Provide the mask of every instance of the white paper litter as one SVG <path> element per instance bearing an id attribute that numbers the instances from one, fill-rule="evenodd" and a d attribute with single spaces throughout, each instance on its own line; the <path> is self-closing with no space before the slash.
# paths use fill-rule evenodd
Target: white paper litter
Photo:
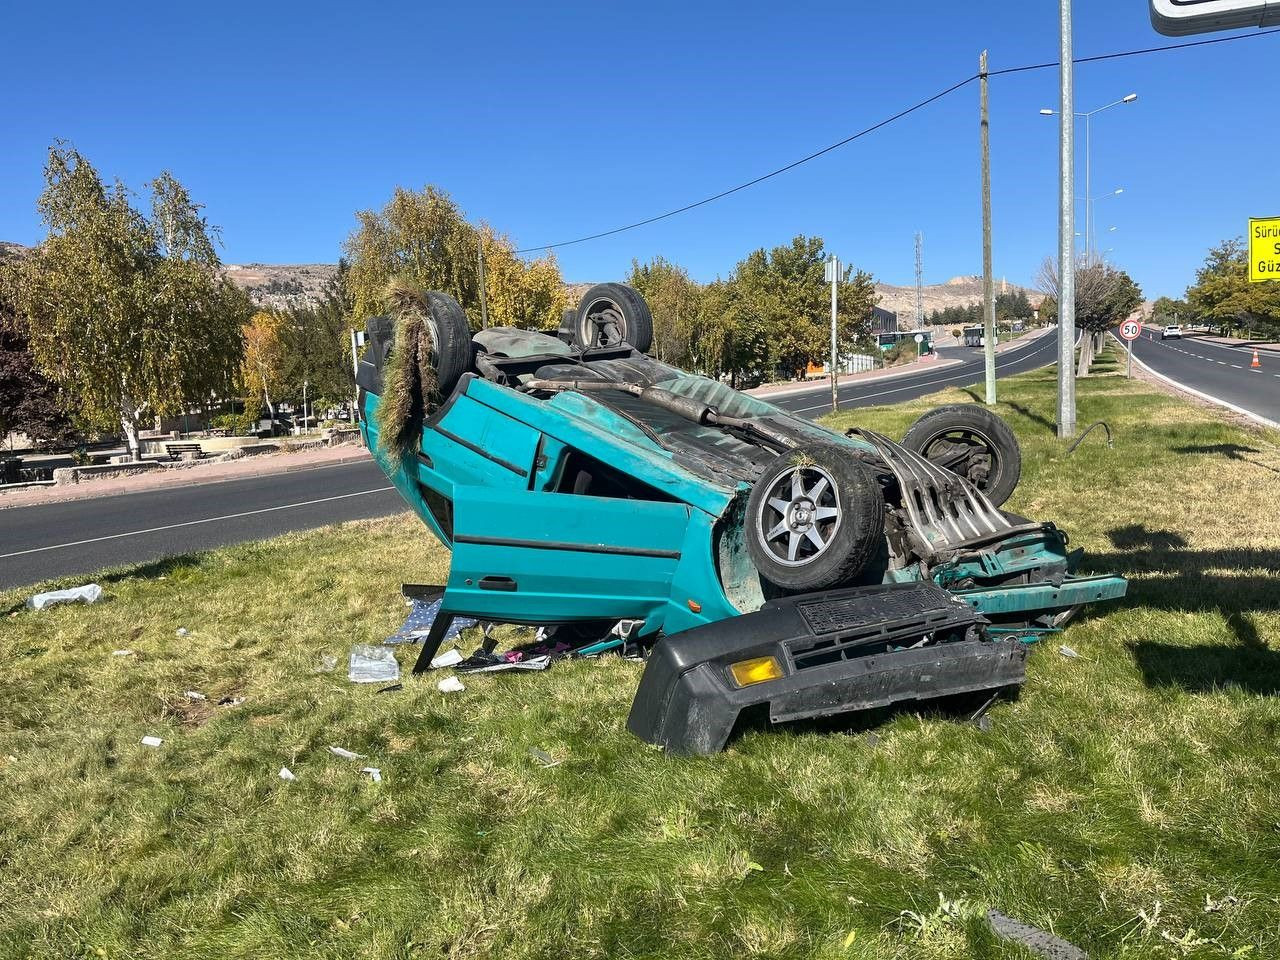
<path id="1" fill-rule="evenodd" d="M 134 656 L 135 651 L 128 649 L 113 650 L 111 655 L 117 657 Z"/>
<path id="2" fill-rule="evenodd" d="M 379 784 L 382 780 L 381 772 L 379 768 L 371 767 L 361 767 L 361 772 L 369 774 L 372 781 Z"/>
<path id="3" fill-rule="evenodd" d="M 141 738 L 141 743 L 144 745 L 155 748 L 161 746 L 163 742 L 162 738 L 151 735 L 146 735 Z"/>
<path id="4" fill-rule="evenodd" d="M 188 635 L 189 633 L 188 629 L 184 627 L 180 627 L 175 631 L 175 635 L 180 638 Z"/>
<path id="5" fill-rule="evenodd" d="M 461 692 L 465 690 L 464 684 L 455 676 L 450 676 L 439 681 L 437 685 L 438 689 L 442 692 L 450 693 L 455 692 Z"/>
<path id="6" fill-rule="evenodd" d="M 278 775 L 280 779 L 287 781 L 295 781 L 296 777 L 289 768 L 282 766 Z"/>
<path id="7" fill-rule="evenodd" d="M 464 658 L 462 654 L 458 649 L 454 648 L 433 658 L 430 662 L 430 668 L 435 669 L 456 665 L 461 662 Z"/>
<path id="8" fill-rule="evenodd" d="M 189 690 L 184 692 L 184 697 L 193 701 L 207 701 L 207 696 L 194 690 Z"/>
<path id="9" fill-rule="evenodd" d="M 323 655 L 320 660 L 320 664 L 315 668 L 315 672 L 331 672 L 337 667 L 337 658 L 331 655 Z"/>
<path id="10" fill-rule="evenodd" d="M 28 609 L 40 610 L 59 604 L 81 602 L 92 604 L 102 596 L 102 587 L 94 582 L 83 586 L 63 590 L 44 592 L 31 597 L 25 603 Z"/>
<path id="11" fill-rule="evenodd" d="M 331 744 L 328 748 L 329 752 L 345 759 L 363 759 L 365 756 Z"/>
<path id="12" fill-rule="evenodd" d="M 1065 645 L 1059 647 L 1059 654 L 1067 658 L 1081 658 L 1080 654 L 1072 648 Z"/>

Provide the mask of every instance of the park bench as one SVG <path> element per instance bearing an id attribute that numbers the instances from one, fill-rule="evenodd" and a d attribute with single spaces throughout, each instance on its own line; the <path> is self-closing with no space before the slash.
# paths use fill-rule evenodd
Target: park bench
<path id="1" fill-rule="evenodd" d="M 202 456 L 202 450 L 200 444 L 196 443 L 166 443 L 165 448 L 170 460 L 189 459 L 193 460 L 198 459 Z"/>

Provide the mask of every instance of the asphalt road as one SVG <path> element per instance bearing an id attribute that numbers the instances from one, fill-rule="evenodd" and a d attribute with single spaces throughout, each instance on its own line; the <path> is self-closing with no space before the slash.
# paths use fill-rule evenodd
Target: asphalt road
<path id="1" fill-rule="evenodd" d="M 404 504 L 371 460 L 293 472 L 33 506 L 0 509 L 0 589 L 56 578 L 87 574 L 105 567 L 148 562 L 170 555 L 188 553 L 349 520 L 389 515 L 404 510 Z M 931 393 L 946 386 L 976 383 L 982 379 L 982 351 L 960 348 L 947 353 L 964 357 L 963 364 L 908 376 L 848 385 L 840 389 L 841 405 L 851 407 L 898 402 Z M 998 355 L 998 372 L 1002 377 L 1055 362 L 1056 337 L 1049 335 Z M 829 410 L 829 387 L 778 397 L 776 405 L 810 419 Z"/>
<path id="2" fill-rule="evenodd" d="M 1156 372 L 1201 393 L 1273 422 L 1280 422 L 1280 357 L 1272 352 L 1260 352 L 1261 368 L 1251 368 L 1252 350 L 1225 346 L 1196 338 L 1161 340 L 1158 332 L 1144 332 L 1134 344 L 1134 356 Z"/>
<path id="3" fill-rule="evenodd" d="M 291 472 L 0 510 L 0 588 L 13 587 L 53 578 L 88 573 L 109 566 L 138 563 L 326 525 L 334 522 L 388 515 L 404 509 L 403 502 L 371 460 Z"/>
<path id="4" fill-rule="evenodd" d="M 841 387 L 838 394 L 841 407 L 852 408 L 895 403 L 917 398 L 950 386 L 982 383 L 983 377 L 983 350 L 975 348 L 954 348 L 943 351 L 943 358 L 963 357 L 961 364 L 913 375 L 851 383 Z M 1035 339 L 1024 346 L 1014 346 L 997 355 L 997 375 L 1001 377 L 1029 371 L 1056 362 L 1057 336 L 1052 332 Z M 811 390 L 768 399 L 777 406 L 810 419 L 830 411 L 830 382 L 818 385 Z"/>

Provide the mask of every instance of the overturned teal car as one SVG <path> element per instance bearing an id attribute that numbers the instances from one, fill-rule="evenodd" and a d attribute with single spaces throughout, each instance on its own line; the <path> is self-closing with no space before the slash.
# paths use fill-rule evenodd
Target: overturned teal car
<path id="1" fill-rule="evenodd" d="M 453 552 L 440 609 L 417 664 L 425 670 L 454 617 L 553 627 L 587 637 L 629 636 L 649 653 L 628 723 L 635 735 L 676 752 L 708 753 L 723 749 L 740 720 L 781 722 L 917 701 L 1016 689 L 1024 682 L 1027 643 L 1057 630 L 1084 604 L 1121 597 L 1127 584 L 1120 577 L 1077 575 L 1080 557 L 1057 526 L 1000 510 L 1017 483 L 1021 463 L 1016 439 L 1001 419 L 978 405 L 944 406 L 921 417 L 900 442 L 863 428 L 840 435 L 710 379 L 682 371 L 649 357 L 653 322 L 641 295 L 620 283 L 591 288 L 555 335 L 503 328 L 472 332 L 457 301 L 439 292 L 422 295 L 411 319 L 371 318 L 357 375 L 362 431 L 381 468 L 427 527 Z M 397 443 L 389 442 L 385 397 L 399 376 Z"/>

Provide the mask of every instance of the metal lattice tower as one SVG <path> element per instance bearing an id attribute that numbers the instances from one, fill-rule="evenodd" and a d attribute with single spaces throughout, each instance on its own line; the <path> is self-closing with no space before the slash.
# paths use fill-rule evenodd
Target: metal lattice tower
<path id="1" fill-rule="evenodd" d="M 916 291 L 915 326 L 918 330 L 924 326 L 923 289 L 923 235 L 920 231 L 915 236 L 915 269 Z"/>

